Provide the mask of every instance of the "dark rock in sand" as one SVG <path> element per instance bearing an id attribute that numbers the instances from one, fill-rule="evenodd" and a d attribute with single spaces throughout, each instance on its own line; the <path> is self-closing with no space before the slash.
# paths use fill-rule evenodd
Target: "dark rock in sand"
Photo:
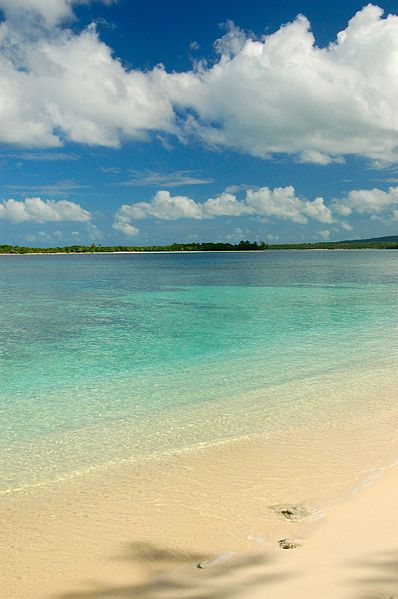
<path id="1" fill-rule="evenodd" d="M 301 544 L 298 542 L 292 539 L 282 539 L 278 541 L 279 545 L 282 549 L 292 549 L 301 547 Z"/>
<path id="2" fill-rule="evenodd" d="M 299 504 L 279 504 L 281 505 L 270 506 L 270 509 L 282 516 L 287 520 L 295 522 L 299 522 L 305 519 L 317 519 L 321 517 L 322 513 L 316 508 L 312 506 L 307 505 L 298 503 Z"/>

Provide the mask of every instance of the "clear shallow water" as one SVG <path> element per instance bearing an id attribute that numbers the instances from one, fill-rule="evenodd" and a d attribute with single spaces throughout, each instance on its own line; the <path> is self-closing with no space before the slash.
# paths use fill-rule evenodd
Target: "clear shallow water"
<path id="1" fill-rule="evenodd" d="M 105 463 L 127 460 L 133 455 L 148 455 L 255 433 L 266 433 L 315 420 L 321 427 L 349 412 L 378 413 L 377 380 L 394 389 L 398 360 L 398 253 L 391 251 L 299 252 L 289 251 L 249 254 L 161 254 L 54 256 L 0 256 L 0 331 L 1 423 L 0 451 L 6 474 L 2 489 L 15 489 L 78 474 Z M 354 388 L 355 404 L 348 406 L 347 393 Z"/>

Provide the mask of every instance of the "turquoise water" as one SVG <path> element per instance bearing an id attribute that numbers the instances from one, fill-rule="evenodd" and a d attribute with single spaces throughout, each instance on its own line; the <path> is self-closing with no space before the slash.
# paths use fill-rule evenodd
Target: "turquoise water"
<path id="1" fill-rule="evenodd" d="M 393 384 L 398 358 L 398 253 L 393 251 L 275 252 L 262 253 L 142 254 L 59 256 L 0 256 L 0 359 L 1 397 L 0 451 L 6 474 L 2 490 L 17 489 L 77 474 L 105 463 L 123 461 L 137 454 L 159 453 L 253 433 L 266 433 L 283 427 L 282 411 L 290 414 L 290 424 L 308 419 L 327 423 L 333 415 L 333 396 L 346 385 L 366 385 L 378 376 L 390 377 Z M 326 391 L 309 406 L 308 381 L 323 381 Z M 346 409 L 344 402 L 336 400 L 339 413 Z"/>

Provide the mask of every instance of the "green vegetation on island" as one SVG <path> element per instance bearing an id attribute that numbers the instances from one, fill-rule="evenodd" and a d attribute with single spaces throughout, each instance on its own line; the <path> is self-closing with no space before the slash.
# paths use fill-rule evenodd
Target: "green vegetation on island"
<path id="1" fill-rule="evenodd" d="M 0 254 L 30 254 L 37 253 L 44 254 L 65 253 L 70 254 L 93 253 L 126 252 L 176 252 L 183 251 L 187 252 L 226 251 L 258 251 L 281 250 L 340 249 L 398 249 L 398 236 L 394 236 L 357 240 L 349 240 L 334 242 L 300 243 L 286 244 L 269 244 L 262 242 L 241 241 L 237 244 L 208 242 L 209 243 L 175 243 L 164 246 L 105 246 L 93 244 L 88 246 L 84 245 L 73 245 L 62 247 L 54 247 L 44 248 L 9 245 L 0 245 Z"/>
<path id="2" fill-rule="evenodd" d="M 190 251 L 256 251 L 268 249 L 268 245 L 262 242 L 241 241 L 237 244 L 223 243 L 175 243 L 165 246 L 158 245 L 148 246 L 106 246 L 93 244 L 89 246 L 81 245 L 74 245 L 62 247 L 37 248 L 20 246 L 4 245 L 0 245 L 0 253 L 7 254 L 47 253 L 96 253 L 119 252 L 167 252 Z"/>

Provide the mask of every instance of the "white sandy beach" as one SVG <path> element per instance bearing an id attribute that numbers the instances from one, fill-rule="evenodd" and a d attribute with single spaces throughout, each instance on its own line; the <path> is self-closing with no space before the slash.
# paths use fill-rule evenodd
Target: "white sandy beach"
<path id="1" fill-rule="evenodd" d="M 273 440 L 272 451 L 267 453 L 263 440 L 242 441 L 175 456 L 171 461 L 135 464 L 90 477 L 2 498 L 2 599 L 87 599 L 102 598 L 171 599 L 272 598 L 302 599 L 321 597 L 327 599 L 388 599 L 398 593 L 398 520 L 395 515 L 398 498 L 398 468 L 376 470 L 370 476 L 354 481 L 338 456 L 340 431 L 336 438 L 329 437 L 329 451 L 314 438 L 313 450 L 298 454 L 288 439 Z M 281 501 L 313 504 L 316 496 L 325 515 L 321 520 L 288 521 L 268 507 Z M 285 551 L 279 547 L 278 539 L 295 538 L 303 546 Z M 272 486 L 272 476 L 278 472 L 279 477 L 286 477 L 284 497 Z M 353 440 L 362 454 L 366 451 L 367 432 L 364 428 L 363 441 L 353 429 Z M 301 488 L 289 488 L 288 480 L 293 467 L 297 469 Z M 327 502 L 326 498 L 332 491 L 345 498 Z M 197 569 L 197 563 L 208 560 L 209 568 Z"/>

